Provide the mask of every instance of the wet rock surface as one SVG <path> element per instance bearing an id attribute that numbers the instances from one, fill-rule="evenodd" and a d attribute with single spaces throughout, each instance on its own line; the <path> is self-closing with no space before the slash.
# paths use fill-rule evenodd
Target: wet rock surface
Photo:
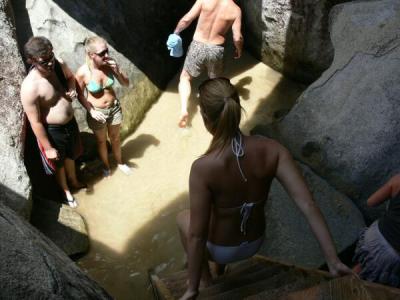
<path id="1" fill-rule="evenodd" d="M 296 158 L 309 166 L 325 179 L 334 187 L 355 201 L 369 220 L 375 219 L 383 210 L 379 209 L 370 209 L 366 207 L 366 198 L 394 174 L 400 171 L 400 158 L 398 151 L 400 144 L 400 124 L 398 117 L 400 110 L 398 103 L 400 96 L 400 73 L 399 69 L 400 53 L 400 3 L 395 0 L 383 0 L 381 1 L 359 1 L 336 6 L 332 12 L 331 36 L 335 50 L 334 61 L 329 69 L 303 93 L 290 113 L 279 123 L 255 130 L 276 138 L 289 148 Z"/>

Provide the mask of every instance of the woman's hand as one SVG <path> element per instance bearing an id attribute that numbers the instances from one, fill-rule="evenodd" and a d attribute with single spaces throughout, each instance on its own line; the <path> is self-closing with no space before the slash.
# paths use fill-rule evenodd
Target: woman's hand
<path id="1" fill-rule="evenodd" d="M 358 277 L 355 272 L 354 272 L 348 267 L 339 260 L 338 260 L 333 263 L 328 263 L 329 270 L 330 274 L 336 277 L 348 275 L 353 275 L 357 277 Z"/>
<path id="2" fill-rule="evenodd" d="M 98 111 L 93 108 L 89 110 L 89 112 L 92 118 L 99 122 L 104 123 L 106 122 L 106 117 L 102 112 Z"/>
<path id="3" fill-rule="evenodd" d="M 194 291 L 186 290 L 186 291 L 182 297 L 181 296 L 180 300 L 187 300 L 196 299 L 198 295 L 198 291 Z"/>
<path id="4" fill-rule="evenodd" d="M 113 72 L 118 73 L 119 73 L 119 67 L 115 60 L 111 58 L 107 58 L 106 62 L 110 68 L 111 68 Z"/>

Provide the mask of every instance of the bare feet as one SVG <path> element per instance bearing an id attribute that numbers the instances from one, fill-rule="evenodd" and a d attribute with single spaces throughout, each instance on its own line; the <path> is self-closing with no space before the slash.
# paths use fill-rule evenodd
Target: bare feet
<path id="1" fill-rule="evenodd" d="M 187 113 L 182 113 L 180 117 L 180 119 L 178 123 L 178 126 L 181 128 L 185 128 L 187 125 L 188 117 L 188 113 L 186 112 Z"/>

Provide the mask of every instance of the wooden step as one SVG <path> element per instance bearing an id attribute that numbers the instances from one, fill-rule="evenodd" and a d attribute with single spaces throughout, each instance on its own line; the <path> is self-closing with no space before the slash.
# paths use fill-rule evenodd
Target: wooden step
<path id="1" fill-rule="evenodd" d="M 244 272 L 237 274 L 234 276 L 227 276 L 224 280 L 205 289 L 200 291 L 199 299 L 210 299 L 216 295 L 219 297 L 225 292 L 239 289 L 245 291 L 246 287 L 258 282 L 263 281 L 267 281 L 281 273 L 287 273 L 276 266 L 269 267 L 262 266 L 258 266 L 256 271 L 253 271 L 254 267 L 250 268 L 248 272 Z"/>
<path id="2" fill-rule="evenodd" d="M 279 299 L 282 295 L 286 295 L 290 292 L 306 289 L 319 284 L 325 281 L 329 280 L 329 278 L 321 276 L 318 274 L 316 275 L 312 273 L 306 273 L 306 276 L 302 275 L 297 276 L 295 281 L 283 285 L 276 288 L 261 291 L 260 293 L 254 294 L 244 298 L 247 300 L 274 300 Z"/>
<path id="3" fill-rule="evenodd" d="M 200 291 L 199 299 L 209 299 L 213 297 L 220 298 L 227 294 L 227 297 L 235 297 L 242 298 L 249 295 L 253 295 L 259 292 L 264 291 L 267 286 L 270 289 L 275 289 L 281 285 L 286 285 L 297 279 L 295 277 L 303 278 L 308 272 L 290 265 L 286 265 L 266 258 L 261 256 L 256 256 L 248 260 L 229 265 L 227 272 L 213 281 L 213 285 Z M 155 287 L 155 292 L 159 299 L 178 299 L 184 292 L 186 288 L 187 274 L 186 270 L 163 276 L 151 275 L 152 282 Z M 325 277 L 326 273 L 317 271 L 317 277 Z M 291 273 L 295 275 L 290 276 Z"/>
<path id="4" fill-rule="evenodd" d="M 340 278 L 334 279 L 328 282 L 323 283 L 305 290 L 289 293 L 278 298 L 271 298 L 269 299 L 280 300 L 400 300 L 400 289 L 389 287 L 387 286 L 360 280 L 352 276 L 347 276 Z"/>

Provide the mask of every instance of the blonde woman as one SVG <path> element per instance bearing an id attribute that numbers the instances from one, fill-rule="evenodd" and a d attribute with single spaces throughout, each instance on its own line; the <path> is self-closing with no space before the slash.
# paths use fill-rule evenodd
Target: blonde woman
<path id="1" fill-rule="evenodd" d="M 129 80 L 126 75 L 122 72 L 114 59 L 109 56 L 109 51 L 107 43 L 102 37 L 94 36 L 85 40 L 86 59 L 86 63 L 79 68 L 76 74 L 78 99 L 87 110 L 87 119 L 88 125 L 93 131 L 96 137 L 99 156 L 104 165 L 103 174 L 105 178 L 111 175 L 107 146 L 107 134 L 110 139 L 113 154 L 120 170 L 126 174 L 131 172 L 129 167 L 122 162 L 121 154 L 120 137 L 119 133 L 122 120 L 122 113 L 120 105 L 115 93 L 113 86 L 116 80 L 123 86 L 129 86 Z"/>

